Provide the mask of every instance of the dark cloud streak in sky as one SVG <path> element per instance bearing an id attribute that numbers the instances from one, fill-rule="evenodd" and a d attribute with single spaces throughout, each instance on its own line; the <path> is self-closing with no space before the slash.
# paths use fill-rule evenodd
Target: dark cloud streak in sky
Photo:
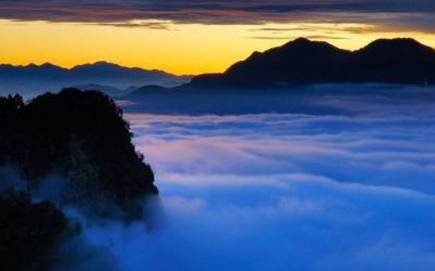
<path id="1" fill-rule="evenodd" d="M 266 22 L 330 22 L 367 23 L 390 26 L 396 25 L 400 28 L 420 29 L 431 32 L 435 29 L 435 20 L 431 19 L 435 12 L 435 2 L 427 0 L 330 0 L 323 1 L 317 0 L 256 0 L 252 1 L 208 0 L 200 0 L 190 1 L 178 0 L 167 2 L 153 0 L 149 1 L 128 0 L 124 1 L 103 1 L 93 0 L 71 1 L 47 0 L 38 1 L 28 0 L 15 1 L 7 0 L 0 3 L 0 18 L 18 20 L 41 20 L 57 22 L 81 22 L 111 24 L 136 27 L 141 25 L 125 23 L 132 20 L 167 20 L 179 23 L 226 24 L 260 24 Z M 148 27 L 145 23 L 142 27 Z"/>

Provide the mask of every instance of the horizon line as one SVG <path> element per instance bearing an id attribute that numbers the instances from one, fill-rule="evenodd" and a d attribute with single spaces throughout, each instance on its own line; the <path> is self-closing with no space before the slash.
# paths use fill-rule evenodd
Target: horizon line
<path id="1" fill-rule="evenodd" d="M 69 66 L 56 63 L 54 61 L 36 62 L 31 61 L 20 64 L 8 63 L 0 63 L 0 66 L 10 66 L 18 68 L 25 68 L 33 66 L 39 67 L 48 66 L 53 66 L 70 71 L 78 67 L 88 65 L 95 65 L 101 63 L 118 66 L 122 68 L 133 69 L 137 69 L 148 72 L 159 72 L 180 77 L 192 77 L 205 74 L 219 74 L 224 72 L 236 62 L 232 64 L 223 71 L 219 71 L 202 73 L 182 73 L 172 72 L 157 68 L 143 67 L 135 65 L 126 65 L 106 60 L 98 60 L 87 62 L 74 64 Z M 345 49 L 335 45 L 325 40 L 321 39 L 312 39 L 304 37 L 292 38 L 278 46 L 268 48 L 262 52 L 275 48 L 281 47 L 287 44 L 301 39 L 310 41 L 311 42 L 323 42 L 333 46 L 339 49 L 348 51 L 353 52 L 360 50 L 366 47 L 374 42 L 382 40 L 404 40 L 404 39 L 416 41 L 418 43 L 433 49 L 435 50 L 435 48 L 429 45 L 427 45 L 419 41 L 418 39 L 410 37 L 402 37 L 398 36 L 393 38 L 378 38 L 374 39 L 370 42 L 365 45 L 355 49 Z M 254 50 L 253 49 L 252 53 L 259 52 Z M 241 59 L 237 61 L 243 61 L 243 59 Z"/>

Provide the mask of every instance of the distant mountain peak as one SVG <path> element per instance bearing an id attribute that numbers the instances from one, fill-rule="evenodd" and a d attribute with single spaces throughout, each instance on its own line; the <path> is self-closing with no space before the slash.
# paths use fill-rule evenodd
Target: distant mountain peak
<path id="1" fill-rule="evenodd" d="M 119 66 L 118 65 L 111 62 L 106 61 L 102 60 L 98 61 L 97 61 L 92 64 L 95 65 L 115 65 Z"/>
<path id="2" fill-rule="evenodd" d="M 41 63 L 40 67 L 54 67 L 58 68 L 59 67 L 49 62 L 46 62 L 42 64 Z"/>
<path id="3" fill-rule="evenodd" d="M 116 69 L 125 68 L 121 66 L 116 64 L 104 61 L 99 61 L 92 63 L 88 63 L 74 66 L 71 70 L 88 69 Z"/>
<path id="4" fill-rule="evenodd" d="M 302 37 L 295 39 L 288 42 L 281 47 L 287 47 L 295 45 L 305 45 L 313 43 L 314 42 L 306 38 Z"/>
<path id="5" fill-rule="evenodd" d="M 16 67 L 31 68 L 37 68 L 42 67 L 34 63 L 29 63 L 28 65 L 20 66 L 16 66 Z"/>
<path id="6" fill-rule="evenodd" d="M 146 72 L 159 74 L 164 75 L 174 76 L 174 75 L 158 69 L 147 69 L 136 67 L 129 67 L 121 66 L 121 65 L 106 61 L 96 61 L 98 62 L 89 63 L 78 65 L 73 67 L 72 70 L 89 69 L 94 69 L 106 71 L 104 70 L 120 70 L 127 71 L 125 70 L 140 72 Z"/>
<path id="7" fill-rule="evenodd" d="M 92 66 L 109 67 L 117 67 L 115 68 L 123 67 L 119 65 L 111 62 L 105 61 L 99 61 L 92 63 L 91 63 L 87 65 Z"/>
<path id="8" fill-rule="evenodd" d="M 312 41 L 307 38 L 303 37 L 298 37 L 300 38 L 296 38 L 296 39 L 292 41 L 295 43 L 311 43 Z"/>
<path id="9" fill-rule="evenodd" d="M 379 39 L 374 41 L 370 43 L 366 46 L 356 51 L 370 51 L 377 50 L 382 51 L 380 50 L 392 51 L 403 50 L 424 51 L 428 52 L 432 51 L 435 52 L 433 48 L 427 46 L 412 38 L 395 38 L 393 39 Z"/>
<path id="10" fill-rule="evenodd" d="M 382 38 L 384 39 L 379 39 L 375 40 L 367 45 L 367 47 L 373 46 L 386 45 L 399 45 L 418 46 L 424 46 L 423 44 L 416 40 L 412 38 L 398 38 L 388 39 Z"/>
<path id="11" fill-rule="evenodd" d="M 277 47 L 277 49 L 281 48 L 282 49 L 302 48 L 309 48 L 318 47 L 329 48 L 329 49 L 333 48 L 338 50 L 338 48 L 326 42 L 322 41 L 315 41 L 302 37 L 288 42 L 280 47 Z"/>

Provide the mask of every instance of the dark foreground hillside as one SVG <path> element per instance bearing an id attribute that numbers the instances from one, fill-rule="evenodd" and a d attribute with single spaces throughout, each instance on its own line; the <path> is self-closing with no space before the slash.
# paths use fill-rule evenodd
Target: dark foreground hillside
<path id="1" fill-rule="evenodd" d="M 62 190 L 61 198 L 63 203 L 72 203 L 86 201 L 91 201 L 91 205 L 104 212 L 104 206 L 98 206 L 109 200 L 115 203 L 123 209 L 129 208 L 131 202 L 148 194 L 156 194 L 157 190 L 153 183 L 154 177 L 151 167 L 143 162 L 143 155 L 137 154 L 131 141 L 132 135 L 127 124 L 122 117 L 122 112 L 109 97 L 98 92 L 83 92 L 76 89 L 64 89 L 58 94 L 44 94 L 25 104 L 20 96 L 0 98 L 0 165 L 12 165 L 17 168 L 21 176 L 32 187 L 37 186 L 43 178 L 53 174 L 59 174 L 67 180 Z"/>
<path id="2" fill-rule="evenodd" d="M 154 176 L 150 166 L 143 162 L 143 156 L 135 152 L 128 125 L 122 117 L 122 112 L 108 96 L 96 91 L 83 92 L 76 89 L 64 89 L 58 94 L 45 94 L 25 103 L 21 96 L 0 97 L 0 270 L 35 271 L 49 270 L 58 260 L 58 250 L 63 242 L 78 233 L 80 225 L 68 221 L 64 213 L 58 208 L 71 204 L 83 211 L 82 213 L 97 218 L 122 218 L 124 221 L 142 217 L 145 208 L 142 200 L 145 195 L 158 194 L 157 189 L 154 185 Z M 18 173 L 20 178 L 8 176 L 1 171 L 2 167 L 14 168 Z M 42 188 L 58 195 L 49 202 L 41 193 Z M 55 187 L 46 177 L 59 179 L 60 186 Z"/>
<path id="3" fill-rule="evenodd" d="M 28 195 L 24 193 L 11 190 L 0 193 L 0 270 L 31 271 L 47 270 L 55 260 L 56 250 L 56 246 L 62 237 L 67 234 L 67 220 L 60 210 L 56 209 L 54 205 L 48 202 L 35 203 L 31 203 Z"/>

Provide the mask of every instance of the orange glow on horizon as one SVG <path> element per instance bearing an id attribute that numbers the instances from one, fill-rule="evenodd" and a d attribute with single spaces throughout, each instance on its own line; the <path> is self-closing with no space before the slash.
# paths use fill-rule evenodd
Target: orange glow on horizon
<path id="1" fill-rule="evenodd" d="M 51 23 L 39 21 L 27 22 L 19 22 L 7 20 L 0 20 L 0 34 L 2 38 L 0 57 L 0 63 L 7 63 L 17 65 L 26 65 L 30 63 L 40 64 L 48 62 L 67 68 L 80 64 L 97 62 L 102 60 L 129 67 L 140 67 L 146 69 L 158 69 L 177 74 L 196 74 L 212 72 L 222 72 L 232 64 L 247 57 L 254 51 L 262 51 L 282 44 L 297 37 L 306 37 L 317 40 L 323 40 L 345 49 L 357 49 L 378 38 L 411 37 L 435 48 L 435 34 L 413 31 L 376 29 L 372 26 L 363 24 L 340 24 L 300 23 L 249 25 L 221 25 L 175 24 L 166 21 L 167 29 L 154 28 L 72 23 Z"/>

